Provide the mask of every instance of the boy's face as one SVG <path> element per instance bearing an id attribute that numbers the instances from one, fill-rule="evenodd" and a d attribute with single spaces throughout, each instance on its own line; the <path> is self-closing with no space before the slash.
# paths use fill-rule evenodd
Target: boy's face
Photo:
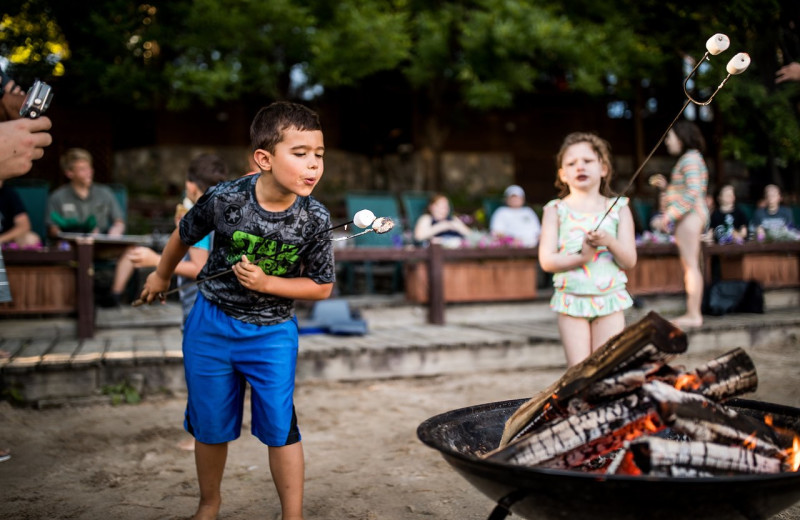
<path id="1" fill-rule="evenodd" d="M 257 150 L 254 155 L 256 161 L 263 172 L 271 173 L 275 183 L 286 191 L 299 196 L 309 196 L 322 176 L 324 168 L 323 158 L 324 150 L 323 132 L 317 130 L 311 131 L 302 131 L 292 127 L 283 131 L 283 139 L 276 145 L 274 153 L 263 150 Z"/>
<path id="2" fill-rule="evenodd" d="M 91 186 L 93 179 L 93 168 L 89 161 L 81 159 L 74 162 L 69 170 L 66 170 L 65 174 L 73 184 L 80 186 L 87 187 Z"/>
<path id="3" fill-rule="evenodd" d="M 771 207 L 776 207 L 780 205 L 781 201 L 781 196 L 780 191 L 777 186 L 770 185 L 766 187 L 764 192 L 766 204 Z"/>

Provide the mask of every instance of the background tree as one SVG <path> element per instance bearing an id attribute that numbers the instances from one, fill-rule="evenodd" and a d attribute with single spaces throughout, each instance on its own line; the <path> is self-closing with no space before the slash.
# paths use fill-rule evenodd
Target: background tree
<path id="1" fill-rule="evenodd" d="M 8 56 L 14 48 L 44 48 L 56 41 L 68 54 L 37 51 L 39 56 L 56 56 L 64 71 L 42 68 L 43 60 L 14 64 L 20 77 L 40 76 L 58 83 L 59 97 L 86 103 L 110 102 L 147 109 L 180 109 L 257 97 L 331 100 L 344 94 L 356 96 L 368 89 L 385 91 L 388 105 L 407 95 L 416 121 L 414 125 L 430 188 L 441 187 L 440 156 L 454 125 L 480 112 L 512 108 L 522 99 L 542 93 L 568 91 L 589 95 L 603 103 L 612 96 L 631 107 L 639 161 L 650 142 L 642 126 L 647 117 L 671 118 L 682 103 L 682 57 L 702 57 L 705 40 L 718 31 L 730 35 L 733 49 L 714 61 L 697 80 L 700 93 L 721 81 L 727 59 L 740 49 L 751 53 L 752 68 L 729 83 L 714 103 L 714 136 L 719 150 L 745 164 L 758 179 L 778 180 L 789 189 L 796 189 L 799 131 L 796 107 L 797 85 L 774 86 L 773 75 L 780 61 L 787 58 L 785 40 L 797 27 L 796 5 L 778 0 L 732 0 L 721 5 L 699 4 L 685 0 L 567 0 L 557 3 L 541 0 L 487 0 L 429 2 L 424 0 L 277 0 L 265 3 L 242 0 L 155 1 L 103 0 L 82 3 L 41 0 L 10 0 L 6 20 L 28 13 L 0 32 L 0 52 Z M 656 114 L 645 102 L 650 97 L 659 99 Z M 32 20 L 19 31 L 20 20 Z"/>

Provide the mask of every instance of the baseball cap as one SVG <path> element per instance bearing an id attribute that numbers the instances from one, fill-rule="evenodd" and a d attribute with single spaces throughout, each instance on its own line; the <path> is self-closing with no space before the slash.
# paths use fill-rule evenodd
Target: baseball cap
<path id="1" fill-rule="evenodd" d="M 504 193 L 504 197 L 506 198 L 514 195 L 519 196 L 525 198 L 525 193 L 523 188 L 518 185 L 510 185 L 505 189 Z"/>

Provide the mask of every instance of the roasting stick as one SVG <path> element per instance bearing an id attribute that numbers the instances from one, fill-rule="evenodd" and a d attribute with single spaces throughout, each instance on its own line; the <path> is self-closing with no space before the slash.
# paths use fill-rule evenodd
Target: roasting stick
<path id="1" fill-rule="evenodd" d="M 726 35 L 719 33 L 712 36 L 706 43 L 707 52 L 684 80 L 684 92 L 687 98 L 685 103 L 646 158 L 633 175 L 625 188 L 615 199 L 598 223 L 594 231 L 598 230 L 603 221 L 612 210 L 620 199 L 631 187 L 647 163 L 664 140 L 674 125 L 690 103 L 700 106 L 709 105 L 715 96 L 732 75 L 738 75 L 745 71 L 750 65 L 750 56 L 746 53 L 738 53 L 729 61 L 726 67 L 728 74 L 709 98 L 705 101 L 699 101 L 693 98 L 688 91 L 687 84 L 703 62 L 710 59 L 709 55 L 716 55 L 726 50 L 730 46 L 730 41 Z"/>
<path id="2" fill-rule="evenodd" d="M 330 241 L 338 241 L 347 240 L 373 232 L 377 234 L 383 234 L 393 229 L 394 223 L 390 217 L 376 217 L 370 210 L 364 209 L 357 212 L 352 220 L 320 231 L 311 236 L 311 238 L 298 246 L 301 248 L 315 241 L 321 240 L 317 236 L 323 233 L 342 227 L 346 229 L 349 224 L 354 224 L 360 228 L 368 228 L 363 231 L 358 233 L 342 237 L 326 239 Z M 160 300 L 164 300 L 168 296 L 186 288 L 226 275 L 233 272 L 233 268 L 231 268 L 202 279 L 190 281 L 180 286 L 165 292 L 157 293 L 156 298 Z M 145 301 L 138 297 L 131 305 L 135 307 L 143 305 Z M 271 255 L 255 258 L 251 263 L 257 263 L 266 259 L 270 258 L 275 255 Z"/>

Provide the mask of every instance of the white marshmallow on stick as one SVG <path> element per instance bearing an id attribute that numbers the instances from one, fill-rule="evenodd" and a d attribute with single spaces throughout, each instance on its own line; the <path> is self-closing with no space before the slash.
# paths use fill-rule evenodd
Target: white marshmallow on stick
<path id="1" fill-rule="evenodd" d="M 358 227 L 363 229 L 371 226 L 376 219 L 374 213 L 367 209 L 364 209 L 359 211 L 354 215 L 353 219 L 353 223 Z"/>
<path id="2" fill-rule="evenodd" d="M 736 75 L 741 73 L 745 71 L 749 66 L 751 61 L 749 54 L 741 52 L 735 55 L 728 63 L 726 69 L 728 73 L 732 75 Z"/>
<path id="3" fill-rule="evenodd" d="M 727 50 L 730 45 L 730 40 L 726 35 L 721 33 L 717 33 L 711 37 L 707 40 L 706 47 L 709 53 L 713 55 L 717 55 Z"/>

